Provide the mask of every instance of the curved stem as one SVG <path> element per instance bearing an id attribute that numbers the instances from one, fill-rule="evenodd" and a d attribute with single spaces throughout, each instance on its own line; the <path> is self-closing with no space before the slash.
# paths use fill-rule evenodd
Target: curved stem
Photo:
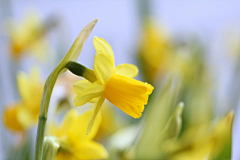
<path id="1" fill-rule="evenodd" d="M 37 133 L 35 149 L 35 160 L 42 160 L 43 154 L 43 147 L 45 128 L 46 124 L 49 105 L 52 92 L 54 86 L 59 75 L 67 69 L 68 69 L 75 74 L 79 76 L 82 76 L 86 78 L 94 81 L 96 78 L 94 72 L 90 69 L 89 69 L 84 66 L 72 61 L 71 61 L 64 66 L 65 67 L 59 68 L 61 67 L 56 67 L 49 76 L 46 81 L 44 86 L 40 109 L 39 119 Z M 77 68 L 77 70 L 75 69 L 73 68 Z"/>
<path id="2" fill-rule="evenodd" d="M 47 119 L 48 109 L 52 92 L 54 86 L 56 82 L 58 75 L 59 75 L 67 70 L 65 67 L 68 62 L 71 61 L 77 60 L 78 57 L 81 52 L 82 49 L 84 44 L 91 32 L 97 21 L 97 19 L 90 23 L 85 27 L 83 29 L 79 34 L 68 52 L 61 61 L 52 72 L 47 79 L 44 86 L 43 93 L 41 101 L 39 118 L 37 134 L 36 140 L 35 153 L 35 160 L 42 160 L 43 154 L 43 145 L 45 128 Z"/>
<path id="3" fill-rule="evenodd" d="M 62 68 L 56 67 L 49 76 L 46 81 L 44 86 L 40 109 L 39 119 L 37 133 L 35 149 L 35 160 L 42 160 L 43 154 L 43 147 L 45 128 L 46 124 L 49 105 L 52 92 L 54 86 L 58 77 L 61 73 L 65 71 L 65 69 L 69 69 L 73 73 L 79 76 L 81 76 L 93 81 L 96 79 L 94 72 L 90 69 L 89 69 L 84 66 L 72 61 L 71 61 L 68 63 Z M 75 67 L 80 70 L 74 70 L 73 68 Z M 74 66 L 71 65 L 73 64 Z M 80 72 L 81 70 L 81 74 Z"/>
<path id="4" fill-rule="evenodd" d="M 48 109 L 52 92 L 53 88 L 55 84 L 60 71 L 58 71 L 57 73 L 56 68 L 49 76 L 45 83 L 43 91 L 43 95 L 42 96 L 40 110 L 38 126 L 37 133 L 35 149 L 35 160 L 42 160 L 43 148 L 44 135 L 45 131 L 45 125 L 46 127 Z"/>

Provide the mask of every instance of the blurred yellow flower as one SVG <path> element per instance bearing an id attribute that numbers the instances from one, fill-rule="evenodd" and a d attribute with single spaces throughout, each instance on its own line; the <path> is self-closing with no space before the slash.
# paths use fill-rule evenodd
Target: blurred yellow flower
<path id="1" fill-rule="evenodd" d="M 47 41 L 43 37 L 46 31 L 44 30 L 46 29 L 44 25 L 40 20 L 38 16 L 34 13 L 29 13 L 21 23 L 19 24 L 14 23 L 14 22 L 10 23 L 9 28 L 7 28 L 9 33 L 10 43 L 10 47 L 12 56 L 18 58 L 25 52 L 28 51 L 41 60 L 46 57 L 44 56 L 51 51 Z"/>
<path id="2" fill-rule="evenodd" d="M 172 63 L 174 59 L 173 54 L 173 48 L 171 45 L 171 41 L 170 37 L 164 29 L 151 23 L 147 23 L 142 33 L 143 33 L 140 39 L 140 43 L 139 54 L 141 62 L 145 75 L 147 81 L 152 82 L 153 80 L 159 72 L 164 73 L 169 70 L 170 65 L 174 64 Z"/>
<path id="3" fill-rule="evenodd" d="M 234 112 L 230 111 L 218 124 L 213 125 L 209 123 L 202 124 L 196 127 L 193 127 L 188 130 L 184 133 L 183 137 L 178 140 L 175 142 L 167 142 L 162 145 L 164 150 L 166 150 L 170 151 L 171 155 L 172 155 L 170 159 L 178 160 L 203 159 L 231 159 L 231 143 L 232 125 L 234 116 Z"/>
<path id="4" fill-rule="evenodd" d="M 80 106 L 94 99 L 99 98 L 94 110 L 94 112 L 88 127 L 87 133 L 89 133 L 93 124 L 94 120 L 102 105 L 105 99 L 105 98 L 112 103 L 129 115 L 135 118 L 140 118 L 144 109 L 144 105 L 146 105 L 148 100 L 148 96 L 152 93 L 153 88 L 152 85 L 133 79 L 138 73 L 138 69 L 135 65 L 129 64 L 122 64 L 116 67 L 115 66 L 114 58 L 114 54 L 110 45 L 103 39 L 98 37 L 94 37 L 93 43 L 97 53 L 95 57 L 94 67 L 94 71 L 97 79 L 97 81 L 91 83 L 87 80 L 83 80 L 76 83 L 74 87 L 77 96 L 74 101 L 75 106 Z"/>
<path id="5" fill-rule="evenodd" d="M 192 83 L 193 80 L 198 79 L 199 69 L 201 67 L 199 61 L 200 60 L 195 57 L 199 57 L 200 53 L 196 56 L 192 50 L 194 50 L 189 47 L 176 47 L 176 45 L 168 33 L 163 27 L 152 22 L 147 22 L 143 29 L 139 44 L 139 57 L 140 63 L 144 73 L 144 76 L 147 82 L 152 83 L 156 80 L 157 77 L 160 78 L 164 77 L 167 74 L 174 74 L 184 79 L 182 80 L 187 80 L 186 83 Z"/>
<path id="6" fill-rule="evenodd" d="M 92 141 L 96 134 L 97 134 L 99 127 L 101 123 L 101 114 L 100 114 L 96 117 L 95 124 L 92 129 L 92 131 L 90 134 L 86 135 L 86 130 L 88 125 L 88 121 L 90 120 L 92 114 L 92 110 L 89 110 L 85 112 L 80 115 L 78 115 L 78 111 L 75 109 L 70 109 L 66 114 L 64 120 L 62 124 L 59 128 L 55 128 L 53 125 L 51 128 L 49 135 L 57 137 L 60 141 L 60 148 L 56 157 L 56 160 L 68 160 L 91 159 L 105 159 L 108 157 L 108 153 L 104 147 L 104 146 L 97 142 L 93 141 Z"/>
<path id="7" fill-rule="evenodd" d="M 40 108 L 41 99 L 43 87 L 43 83 L 40 79 L 40 73 L 38 69 L 36 68 L 32 68 L 29 76 L 27 74 L 23 72 L 19 72 L 17 76 L 17 84 L 19 92 L 21 99 L 21 101 L 8 106 L 4 111 L 4 117 L 3 115 L 5 125 L 10 129 L 16 131 L 22 131 L 27 129 L 33 125 L 37 125 Z"/>

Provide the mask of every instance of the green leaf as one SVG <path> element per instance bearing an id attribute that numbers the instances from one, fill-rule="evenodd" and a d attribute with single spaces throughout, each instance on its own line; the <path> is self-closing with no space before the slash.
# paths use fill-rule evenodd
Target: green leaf
<path id="1" fill-rule="evenodd" d="M 171 77 L 167 79 L 166 80 L 166 84 L 161 86 L 160 90 L 157 89 L 153 94 L 149 103 L 146 107 L 145 115 L 144 120 L 142 132 L 140 136 L 138 144 L 136 146 L 136 159 L 146 159 L 153 158 L 158 159 L 162 153 L 161 154 L 160 145 L 155 141 L 158 139 L 159 135 L 164 129 L 169 119 L 170 118 L 174 108 L 176 106 L 175 102 L 177 98 L 178 94 L 179 87 L 180 87 L 178 79 L 175 77 Z"/>
<path id="2" fill-rule="evenodd" d="M 213 155 L 219 153 L 218 155 L 214 156 L 213 160 L 214 159 L 223 159 L 230 160 L 231 158 L 231 153 L 232 147 L 231 149 L 232 143 L 232 128 L 234 117 L 234 111 L 229 111 L 222 120 L 217 126 L 215 129 L 214 136 L 216 142 L 215 150 L 212 151 L 217 153 L 213 153 Z M 219 149 L 216 149 L 217 148 Z"/>
<path id="3" fill-rule="evenodd" d="M 184 106 L 184 103 L 182 102 L 180 102 L 177 107 L 175 111 L 169 119 L 166 125 L 163 130 L 160 134 L 158 138 L 157 142 L 162 142 L 163 140 L 170 139 L 174 139 L 178 138 L 179 135 L 181 130 L 182 124 L 182 114 Z"/>

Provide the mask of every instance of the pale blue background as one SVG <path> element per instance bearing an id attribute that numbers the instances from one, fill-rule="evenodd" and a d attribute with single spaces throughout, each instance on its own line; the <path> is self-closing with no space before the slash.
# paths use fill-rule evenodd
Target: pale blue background
<path id="1" fill-rule="evenodd" d="M 4 10 L 9 10 L 10 15 L 14 18 L 19 20 L 23 18 L 26 11 L 32 8 L 39 12 L 40 16 L 44 19 L 50 14 L 58 14 L 61 18 L 61 35 L 59 36 L 61 43 L 63 43 L 61 54 L 65 54 L 78 34 L 84 26 L 96 18 L 100 19 L 86 43 L 80 56 L 78 61 L 92 68 L 95 51 L 92 42 L 93 36 L 98 36 L 107 40 L 111 45 L 115 53 L 116 64 L 127 63 L 132 63 L 136 64 L 134 55 L 137 48 L 139 34 L 141 26 L 141 20 L 138 1 L 131 1 L 127 0 L 119 1 L 102 0 L 82 1 L 56 1 L 12 1 L 9 7 L 4 6 L 4 1 L 0 1 L 1 22 L 3 22 L 6 15 Z M 223 47 L 224 39 L 229 28 L 236 29 L 236 34 L 239 34 L 240 18 L 240 1 L 217 1 L 213 0 L 181 1 L 174 0 L 170 1 L 165 1 L 155 0 L 150 2 L 150 12 L 161 24 L 165 26 L 173 36 L 198 35 L 207 47 L 207 51 L 209 55 L 209 64 L 211 67 L 212 74 L 220 79 L 216 82 L 218 86 L 219 107 L 216 113 L 221 115 L 228 110 L 227 105 L 220 100 L 227 94 L 226 86 L 229 82 L 229 78 L 232 74 L 232 62 L 226 59 L 226 51 Z M 1 109 L 7 104 L 16 100 L 17 96 L 15 94 L 12 76 L 8 72 L 11 63 L 6 52 L 7 48 L 7 44 L 2 27 L 3 23 L 1 23 L 0 64 L 0 103 Z M 239 149 L 240 145 L 240 128 L 238 125 L 240 121 L 239 112 L 235 116 L 233 139 L 233 160 L 240 159 Z M 28 67 L 32 65 L 26 61 L 20 65 L 22 70 L 28 70 Z M 4 159 L 4 146 L 0 146 L 0 158 Z M 51 65 L 44 73 L 45 77 L 51 70 Z M 1 130 L 3 127 L 1 123 Z M 2 140 L 0 138 L 0 145 Z"/>

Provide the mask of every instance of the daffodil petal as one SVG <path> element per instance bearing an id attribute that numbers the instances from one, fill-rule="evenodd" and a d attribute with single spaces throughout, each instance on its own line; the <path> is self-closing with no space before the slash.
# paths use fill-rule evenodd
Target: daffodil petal
<path id="1" fill-rule="evenodd" d="M 37 83 L 38 82 L 39 84 L 41 77 L 40 70 L 35 66 L 33 66 L 30 70 L 30 78 L 31 80 L 36 82 Z"/>
<path id="2" fill-rule="evenodd" d="M 132 64 L 120 64 L 122 65 L 118 65 L 116 68 L 116 73 L 122 75 L 132 78 L 136 77 L 137 76 L 139 72 L 138 67 Z"/>
<path id="3" fill-rule="evenodd" d="M 95 158 L 93 159 L 98 159 L 107 158 L 107 153 L 105 148 L 100 144 L 91 141 L 96 135 L 100 126 L 102 118 L 101 119 L 101 114 L 98 114 L 96 118 L 95 123 L 90 134 L 86 136 L 86 132 L 88 124 L 88 123 L 93 113 L 93 110 L 89 110 L 85 112 L 79 114 L 78 112 L 80 112 L 75 108 L 70 110 L 66 113 L 62 127 L 56 131 L 49 133 L 59 138 L 60 138 L 61 142 L 66 143 L 72 145 L 67 145 L 60 150 L 56 158 L 57 159 L 90 159 Z"/>
<path id="4" fill-rule="evenodd" d="M 72 122 L 73 122 L 78 118 L 78 114 L 76 109 L 70 109 L 65 115 L 61 128 L 55 131 L 57 132 L 53 133 L 52 134 L 56 136 L 67 135 L 69 131 L 72 127 L 74 127 Z"/>
<path id="5" fill-rule="evenodd" d="M 22 114 L 20 115 L 24 115 L 27 112 L 31 113 L 31 117 L 34 121 L 38 121 L 39 110 L 40 106 L 43 88 L 43 83 L 40 79 L 40 72 L 37 67 L 32 67 L 29 75 L 23 72 L 19 72 L 17 75 L 17 84 L 20 96 L 21 96 L 22 102 L 23 104 L 26 108 L 26 110 L 21 112 Z M 27 118 L 26 116 L 22 116 L 23 118 Z"/>
<path id="6" fill-rule="evenodd" d="M 105 99 L 105 97 L 103 96 L 101 96 L 96 104 L 94 108 L 94 111 L 90 121 L 87 128 L 87 134 L 86 132 L 87 136 L 91 131 L 93 124 L 98 113 Z"/>
<path id="7" fill-rule="evenodd" d="M 69 139 L 71 142 L 76 142 L 76 141 L 80 143 L 84 143 L 86 141 L 92 140 L 96 135 L 101 123 L 102 119 L 102 118 L 101 114 L 98 114 L 96 118 L 93 126 L 92 129 L 91 134 L 90 132 L 87 136 L 86 133 L 86 132 L 88 125 L 88 124 L 92 116 L 93 112 L 93 110 L 91 109 L 77 116 L 78 117 L 69 123 L 71 123 L 71 127 L 68 129 L 68 133 Z M 76 144 L 78 144 L 77 142 Z"/>
<path id="8" fill-rule="evenodd" d="M 92 103 L 97 103 L 99 99 L 99 97 L 95 97 L 97 98 L 94 98 L 88 102 Z"/>
<path id="9" fill-rule="evenodd" d="M 109 42 L 106 42 L 103 38 L 97 37 L 95 36 L 93 40 L 94 46 L 95 48 L 97 53 L 100 54 L 101 54 L 101 53 L 110 55 L 113 59 L 114 61 L 114 55 L 113 51 L 111 47 L 108 43 Z"/>
<path id="10" fill-rule="evenodd" d="M 85 79 L 81 80 L 77 81 L 79 82 L 74 83 L 74 91 L 76 94 L 80 94 L 83 90 L 91 86 L 92 84 L 92 83 Z"/>
<path id="11" fill-rule="evenodd" d="M 24 129 L 24 128 L 18 119 L 18 114 L 19 110 L 21 107 L 21 105 L 17 104 L 13 104 L 15 105 L 11 107 L 6 107 L 8 108 L 4 109 L 3 114 L 3 119 L 5 126 L 14 131 L 23 131 Z"/>
<path id="12" fill-rule="evenodd" d="M 81 80 L 75 83 L 74 86 L 74 91 L 76 94 L 80 94 L 82 91 L 92 85 L 92 83 L 85 79 L 84 79 L 82 80 Z M 98 101 L 99 97 L 95 97 L 97 98 L 94 98 L 88 102 L 92 103 L 96 103 Z"/>
<path id="13" fill-rule="evenodd" d="M 94 69 L 97 79 L 99 80 L 101 84 L 106 84 L 108 82 L 112 75 L 115 71 L 115 67 L 113 58 L 109 55 L 105 54 L 96 54 L 95 56 Z"/>
<path id="14" fill-rule="evenodd" d="M 85 104 L 94 98 L 99 97 L 101 96 L 105 89 L 105 86 L 100 84 L 97 80 L 96 82 L 95 82 L 87 88 L 83 89 L 81 93 L 77 93 L 77 96 L 74 101 L 74 105 L 76 106 L 80 106 Z"/>
<path id="15" fill-rule="evenodd" d="M 15 117 L 11 117 L 18 123 L 26 130 L 30 127 L 35 123 L 37 123 L 39 114 L 41 98 L 42 94 L 43 85 L 40 80 L 40 73 L 38 69 L 39 68 L 33 67 L 32 66 L 30 74 L 26 74 L 26 73 L 20 71 L 17 75 L 17 84 L 19 92 L 22 102 L 17 104 L 15 104 L 14 108 L 8 109 L 7 113 L 11 112 L 12 116 L 17 116 Z M 17 123 L 15 127 L 19 126 Z M 22 106 L 20 107 L 15 107 L 17 106 Z"/>
<path id="16" fill-rule="evenodd" d="M 37 124 L 38 121 L 37 120 L 39 119 L 35 118 L 34 119 L 34 114 L 30 111 L 28 107 L 24 106 L 20 108 L 17 117 L 19 121 L 24 127 L 25 129 L 29 129 L 35 122 Z"/>
<path id="17" fill-rule="evenodd" d="M 93 141 L 89 141 L 91 142 L 81 143 L 80 144 L 74 152 L 73 155 L 79 159 L 104 159 L 108 158 L 108 153 L 107 151 L 102 144 L 101 144 Z"/>
<path id="18" fill-rule="evenodd" d="M 27 102 L 31 100 L 31 92 L 30 94 L 31 86 L 30 87 L 29 82 L 27 74 L 23 73 L 25 72 L 20 71 L 17 75 L 17 82 L 18 90 L 22 100 L 25 102 Z"/>

